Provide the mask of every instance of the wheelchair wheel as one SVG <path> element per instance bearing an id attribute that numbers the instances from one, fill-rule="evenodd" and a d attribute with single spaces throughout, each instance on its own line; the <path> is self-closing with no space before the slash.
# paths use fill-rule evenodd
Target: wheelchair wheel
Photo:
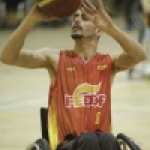
<path id="1" fill-rule="evenodd" d="M 29 145 L 26 149 L 27 150 L 49 150 L 49 145 L 46 139 L 41 138 L 41 139 L 36 140 L 35 142 Z"/>
<path id="2" fill-rule="evenodd" d="M 118 133 L 120 134 L 117 134 L 117 140 L 120 146 L 120 150 L 141 150 L 141 148 L 137 145 L 133 139 L 129 137 L 122 133 Z"/>
<path id="3" fill-rule="evenodd" d="M 49 150 L 49 145 L 47 141 L 48 140 L 41 138 L 43 139 L 40 139 L 36 140 L 35 144 L 36 146 L 36 150 Z"/>

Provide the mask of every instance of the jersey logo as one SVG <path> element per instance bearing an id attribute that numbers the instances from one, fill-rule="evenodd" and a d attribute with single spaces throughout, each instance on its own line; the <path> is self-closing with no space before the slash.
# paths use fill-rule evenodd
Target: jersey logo
<path id="1" fill-rule="evenodd" d="M 105 65 L 99 65 L 97 66 L 97 70 L 103 70 L 107 68 L 107 65 L 103 64 Z"/>
<path id="2" fill-rule="evenodd" d="M 101 88 L 101 83 L 100 83 L 96 85 L 92 85 L 88 83 L 84 82 L 86 83 L 83 83 L 77 86 L 72 95 L 65 94 L 65 106 L 68 108 L 72 108 L 72 107 L 76 108 L 85 107 L 92 107 L 90 106 L 95 107 L 102 108 L 102 107 L 104 104 L 106 100 L 106 94 L 100 94 L 98 93 Z"/>
<path id="3" fill-rule="evenodd" d="M 70 71 L 75 71 L 75 67 L 69 67 L 65 70 Z"/>

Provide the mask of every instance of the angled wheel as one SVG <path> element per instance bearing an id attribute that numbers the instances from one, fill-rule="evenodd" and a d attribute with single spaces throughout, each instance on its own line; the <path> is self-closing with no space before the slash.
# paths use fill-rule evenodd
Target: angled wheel
<path id="1" fill-rule="evenodd" d="M 141 150 L 141 148 L 137 145 L 133 139 L 129 137 L 122 133 L 119 133 L 117 136 L 117 140 L 120 146 L 120 150 Z"/>
<path id="2" fill-rule="evenodd" d="M 37 141 L 35 143 L 38 149 L 36 150 L 49 150 L 49 145 L 47 141 L 47 140 L 42 138 L 42 139 L 35 140 Z"/>
<path id="3" fill-rule="evenodd" d="M 49 145 L 46 139 L 41 138 L 41 139 L 36 140 L 35 142 L 29 145 L 26 149 L 27 150 L 49 150 Z"/>

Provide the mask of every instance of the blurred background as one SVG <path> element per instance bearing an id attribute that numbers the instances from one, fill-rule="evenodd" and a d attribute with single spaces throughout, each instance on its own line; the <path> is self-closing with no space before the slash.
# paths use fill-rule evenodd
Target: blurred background
<path id="1" fill-rule="evenodd" d="M 149 48 L 150 34 L 150 21 L 149 16 L 150 9 L 148 0 L 103 0 L 103 4 L 105 9 L 112 18 L 115 24 L 129 35 L 142 44 L 148 56 L 146 60 L 130 70 L 117 74 L 115 81 L 112 87 L 112 108 L 113 130 L 114 134 L 116 135 L 121 132 L 133 138 L 141 146 L 143 150 L 148 150 L 150 147 L 149 139 L 150 135 L 150 100 L 149 96 L 150 88 L 150 52 Z M 41 137 L 40 113 L 39 110 L 42 107 L 47 107 L 47 98 L 50 82 L 47 71 L 43 69 L 37 69 L 33 70 L 10 66 L 0 63 L 0 150 L 19 150 L 24 149 L 32 142 Z M 70 38 L 70 33 L 72 17 L 67 17 L 69 18 L 60 19 L 56 21 L 45 23 L 44 22 L 37 24 L 27 37 L 24 46 L 26 48 L 34 50 L 47 46 L 60 49 L 72 49 L 74 45 L 74 41 Z M 0 0 L 0 52 L 1 52 L 9 37 L 26 16 L 35 2 L 34 0 Z M 98 52 L 109 53 L 121 52 L 122 50 L 118 43 L 106 34 L 103 34 L 99 43 Z M 97 6 L 96 0 L 91 0 L 94 5 Z"/>

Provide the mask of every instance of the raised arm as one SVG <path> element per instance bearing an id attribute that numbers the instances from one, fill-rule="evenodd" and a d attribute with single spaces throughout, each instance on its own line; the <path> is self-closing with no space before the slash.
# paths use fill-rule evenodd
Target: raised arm
<path id="1" fill-rule="evenodd" d="M 1 54 L 0 55 L 0 61 L 1 61 L 6 64 L 14 65 L 24 67 L 30 68 L 47 67 L 51 64 L 50 63 L 57 59 L 57 56 L 59 52 L 58 50 L 52 50 L 48 48 L 44 48 L 39 50 L 32 51 L 34 50 L 22 50 L 22 48 L 24 44 L 24 42 L 28 34 L 37 23 L 41 21 L 49 21 L 55 19 L 54 17 L 52 18 L 45 16 L 41 13 L 40 13 L 38 8 L 35 4 L 27 16 L 17 29 L 14 32 L 8 40 Z"/>
<path id="2" fill-rule="evenodd" d="M 146 59 L 146 54 L 144 50 L 140 44 L 124 32 L 117 27 L 112 21 L 111 19 L 105 11 L 102 5 L 102 4 L 101 0 L 98 0 L 99 5 L 99 9 L 97 9 L 91 4 L 89 0 L 85 0 L 85 1 L 82 5 L 81 9 L 88 19 L 90 19 L 100 31 L 104 32 L 114 38 L 120 45 L 123 49 L 123 52 L 112 59 L 114 59 L 114 73 L 118 72 L 119 71 L 128 69 L 132 67 L 142 61 Z"/>

